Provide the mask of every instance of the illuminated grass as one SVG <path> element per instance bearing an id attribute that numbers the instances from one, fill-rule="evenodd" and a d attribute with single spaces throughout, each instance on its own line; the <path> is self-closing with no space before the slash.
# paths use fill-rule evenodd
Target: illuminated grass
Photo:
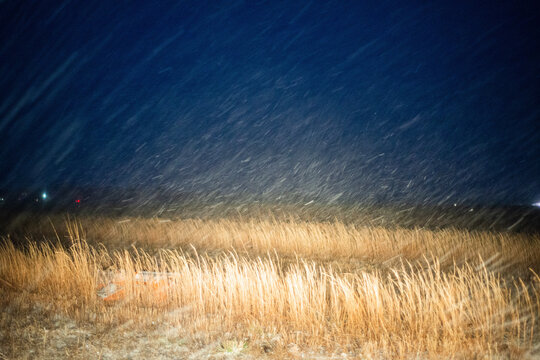
<path id="1" fill-rule="evenodd" d="M 340 262 L 351 259 L 374 264 L 399 265 L 401 260 L 414 261 L 423 260 L 425 256 L 436 258 L 443 267 L 463 264 L 467 262 L 479 265 L 485 262 L 490 270 L 530 278 L 529 268 L 540 269 L 540 233 L 536 235 L 450 229 L 437 230 L 372 227 L 366 226 L 347 225 L 338 221 L 326 223 L 269 220 L 237 219 L 204 220 L 196 219 L 179 220 L 132 218 L 117 220 L 106 218 L 82 218 L 79 224 L 85 231 L 85 237 L 94 244 L 102 243 L 111 248 L 124 248 L 131 245 L 147 249 L 180 248 L 187 250 L 193 246 L 202 251 L 231 250 L 244 254 L 264 256 L 269 252 L 278 254 L 283 258 L 301 258 L 327 262 Z M 57 228 L 63 228 L 63 219 L 58 219 Z M 39 228 L 51 228 L 49 220 Z"/>
<path id="2" fill-rule="evenodd" d="M 180 324 L 193 324 L 190 331 L 203 331 L 208 334 L 227 333 L 256 342 L 271 334 L 279 339 L 277 347 L 293 343 L 308 347 L 349 348 L 358 354 L 395 358 L 452 356 L 467 357 L 474 354 L 524 356 L 538 350 L 538 328 L 540 309 L 540 278 L 530 269 L 527 278 L 505 279 L 500 273 L 513 269 L 519 272 L 525 266 L 537 270 L 535 263 L 527 263 L 538 251 L 538 238 L 511 249 L 510 244 L 517 241 L 511 235 L 452 231 L 398 230 L 358 228 L 341 224 L 211 221 L 188 220 L 175 223 L 160 223 L 156 220 L 140 220 L 117 224 L 103 219 L 85 228 L 85 233 L 77 222 L 67 223 L 71 246 L 29 243 L 24 249 L 17 248 L 6 238 L 0 248 L 0 286 L 10 302 L 20 297 L 53 303 L 60 310 L 84 320 L 91 314 L 98 314 L 97 322 L 115 323 L 132 319 L 143 326 L 158 318 Z M 240 249 L 211 255 L 172 249 L 148 252 L 140 248 L 113 250 L 89 246 L 84 238 L 97 235 L 120 241 L 138 235 L 137 244 L 188 244 L 207 249 Z M 107 273 L 121 274 L 125 280 L 125 298 L 112 306 L 105 305 L 96 293 Z M 391 266 L 345 272 L 323 260 L 331 257 L 342 258 L 359 257 L 382 263 L 391 259 Z M 134 276 L 141 271 L 169 272 L 173 274 L 160 296 L 138 284 Z M 458 256 L 475 261 L 441 267 L 441 263 Z M 235 349 L 241 352 L 248 343 L 235 340 Z M 283 256 L 298 255 L 295 261 L 283 261 Z M 484 241 L 475 252 L 474 241 Z M 421 261 L 421 252 L 432 253 Z M 479 252 L 489 260 L 479 261 Z M 403 253 L 401 260 L 392 258 Z M 271 255 L 257 256 L 265 251 Z"/>

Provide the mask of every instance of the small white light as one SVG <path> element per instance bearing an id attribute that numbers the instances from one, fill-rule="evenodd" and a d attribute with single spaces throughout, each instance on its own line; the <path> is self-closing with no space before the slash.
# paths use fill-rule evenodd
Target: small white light
<path id="1" fill-rule="evenodd" d="M 48 193 L 44 192 L 42 194 L 42 199 L 46 200 L 45 199 L 47 198 L 47 194 Z"/>
<path id="2" fill-rule="evenodd" d="M 540 202 L 536 202 L 536 203 L 531 204 L 536 207 L 540 207 Z"/>

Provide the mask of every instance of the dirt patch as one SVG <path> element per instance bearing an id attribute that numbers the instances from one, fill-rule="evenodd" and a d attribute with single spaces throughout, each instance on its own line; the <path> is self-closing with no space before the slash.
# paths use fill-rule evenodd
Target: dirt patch
<path id="1" fill-rule="evenodd" d="M 219 359 L 298 359 L 302 358 L 321 359 L 341 359 L 354 358 L 353 354 L 325 354 L 323 349 L 316 351 L 303 351 L 295 344 L 281 344 L 279 337 L 266 337 L 253 342 L 248 339 L 231 339 L 229 333 L 210 339 L 206 333 L 193 334 L 187 331 L 188 326 L 170 324 L 163 320 L 166 315 L 158 322 L 153 322 L 143 327 L 130 321 L 114 326 L 97 323 L 77 321 L 65 315 L 57 313 L 49 306 L 41 304 L 28 305 L 24 304 L 7 304 L 0 316 L 0 359 Z"/>

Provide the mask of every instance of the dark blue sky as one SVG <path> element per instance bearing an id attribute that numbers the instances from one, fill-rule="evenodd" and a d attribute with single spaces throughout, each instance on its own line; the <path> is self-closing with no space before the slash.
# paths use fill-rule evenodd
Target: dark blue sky
<path id="1" fill-rule="evenodd" d="M 135 186 L 146 192 L 159 185 L 176 190 L 264 195 L 271 198 L 290 193 L 347 201 L 363 200 L 420 202 L 465 201 L 528 203 L 540 200 L 540 11 L 535 2 L 448 2 L 272 1 L 265 2 L 145 1 L 7 1 L 0 2 L 0 185 L 5 188 L 19 186 L 50 187 L 56 184 Z"/>

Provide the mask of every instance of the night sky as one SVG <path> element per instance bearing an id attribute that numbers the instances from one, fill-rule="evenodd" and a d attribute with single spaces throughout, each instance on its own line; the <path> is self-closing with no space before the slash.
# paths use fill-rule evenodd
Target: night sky
<path id="1" fill-rule="evenodd" d="M 46 189 L 65 183 L 80 186 L 138 188 L 142 193 L 160 187 L 184 192 L 221 193 L 274 198 L 293 193 L 333 202 L 370 201 L 424 203 L 467 202 L 529 204 L 540 200 L 540 13 L 537 2 L 424 1 L 416 2 L 372 1 L 223 1 L 36 1 L 8 0 L 0 1 L 0 188 L 30 187 Z"/>

